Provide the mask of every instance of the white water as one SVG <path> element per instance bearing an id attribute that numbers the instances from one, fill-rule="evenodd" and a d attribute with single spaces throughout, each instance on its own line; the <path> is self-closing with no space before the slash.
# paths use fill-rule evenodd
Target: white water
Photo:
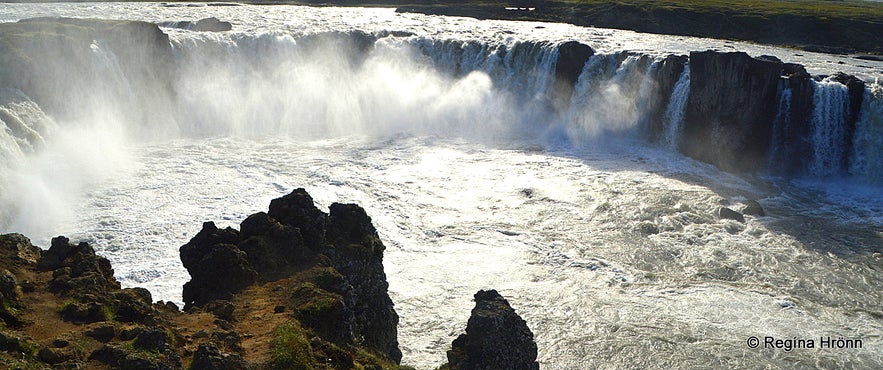
<path id="1" fill-rule="evenodd" d="M 665 143 L 667 147 L 673 150 L 677 150 L 679 143 L 679 139 L 681 135 L 683 121 L 690 90 L 690 74 L 689 65 L 687 65 L 676 83 L 667 108 L 665 112 Z"/>
<path id="2" fill-rule="evenodd" d="M 846 137 L 846 114 L 849 110 L 849 94 L 846 86 L 838 82 L 826 79 L 814 85 L 814 106 L 811 131 L 812 139 L 813 159 L 810 165 L 810 173 L 816 176 L 827 176 L 839 174 L 843 169 L 842 163 L 844 156 Z"/>
<path id="3" fill-rule="evenodd" d="M 555 25 L 509 22 L 482 22 L 466 19 L 392 14 L 389 10 L 279 7 L 168 9 L 149 4 L 15 5 L 1 19 L 47 14 L 86 15 L 155 20 L 197 19 L 212 15 L 233 20 L 238 31 L 216 35 L 170 30 L 180 75 L 175 109 L 142 128 L 141 112 L 128 110 L 144 96 L 123 77 L 109 72 L 106 82 L 116 94 L 109 107 L 90 100 L 89 121 L 58 122 L 43 151 L 20 150 L 4 179 L 24 177 L 4 187 L 4 205 L 12 204 L 18 212 L 2 230 L 23 231 L 43 245 L 55 233 L 93 242 L 112 262 L 123 285 L 148 287 L 157 299 L 180 301 L 180 286 L 188 279 L 176 252 L 208 219 L 230 227 L 295 187 L 305 187 L 324 208 L 334 201 L 357 202 L 367 209 L 388 248 L 384 261 L 392 296 L 401 319 L 400 338 L 405 363 L 427 370 L 441 364 L 451 340 L 463 330 L 477 289 L 496 288 L 509 299 L 536 335 L 543 368 L 798 367 L 882 367 L 881 311 L 883 198 L 874 186 L 819 182 L 795 185 L 733 176 L 635 138 L 652 63 L 619 50 L 641 45 L 656 53 L 735 44 Z M 590 41 L 601 53 L 591 58 L 574 90 L 574 104 L 559 117 L 551 108 L 549 92 L 555 55 L 552 45 L 569 37 Z M 862 350 L 752 350 L 744 344 L 751 335 L 810 338 L 825 335 L 864 339 Z M 381 38 L 366 57 L 354 59 L 347 31 L 412 30 L 415 36 Z M 771 216 L 740 223 L 714 217 L 721 204 L 738 210 L 747 199 L 759 199 Z M 880 118 L 872 112 L 860 127 L 863 138 L 872 139 Z M 96 42 L 96 54 L 113 70 L 113 57 Z M 805 57 L 815 66 L 825 66 L 824 58 Z"/>

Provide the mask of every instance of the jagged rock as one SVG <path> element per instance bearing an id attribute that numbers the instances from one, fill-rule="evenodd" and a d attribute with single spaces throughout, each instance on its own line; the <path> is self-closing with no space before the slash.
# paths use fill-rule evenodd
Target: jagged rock
<path id="1" fill-rule="evenodd" d="M 97 340 L 101 342 L 106 343 L 113 339 L 116 334 L 116 329 L 114 325 L 107 323 L 103 323 L 90 328 L 86 330 L 84 334 L 87 336 Z"/>
<path id="2" fill-rule="evenodd" d="M 722 219 L 729 219 L 738 221 L 744 223 L 745 221 L 744 216 L 738 212 L 726 207 L 721 207 L 718 212 L 718 216 Z"/>
<path id="3" fill-rule="evenodd" d="M 354 314 L 356 332 L 362 336 L 364 345 L 385 355 L 390 359 L 398 363 L 402 355 L 398 347 L 397 332 L 398 316 L 394 309 L 393 304 L 387 292 L 388 286 L 382 263 L 384 246 L 364 209 L 354 204 L 333 203 L 329 208 L 327 237 L 334 247 L 325 253 L 330 257 L 333 267 L 342 274 L 346 282 L 352 286 L 354 304 L 351 308 Z"/>
<path id="4" fill-rule="evenodd" d="M 66 349 L 43 347 L 38 351 L 37 356 L 40 360 L 48 364 L 53 365 L 68 361 L 77 359 L 76 355 L 73 351 Z"/>
<path id="5" fill-rule="evenodd" d="M 248 261 L 247 254 L 234 245 L 238 242 L 238 232 L 230 228 L 219 230 L 212 222 L 208 222 L 203 225 L 203 229 L 187 244 L 180 248 L 181 259 L 191 276 L 191 280 L 184 285 L 183 296 L 186 310 L 194 306 L 199 306 L 213 300 L 222 299 L 227 299 L 234 293 L 258 281 L 258 274 Z"/>
<path id="6" fill-rule="evenodd" d="M 316 207 L 310 195 L 302 188 L 297 188 L 289 194 L 271 201 L 269 208 L 268 216 L 282 224 L 289 225 L 299 229 L 301 235 L 306 246 L 314 250 L 319 250 L 325 245 L 325 237 L 326 221 L 327 215 Z"/>
<path id="7" fill-rule="evenodd" d="M 778 85 L 783 67 L 781 62 L 755 59 L 742 52 L 726 53 L 706 51 L 690 53 L 690 92 L 683 125 L 683 133 L 679 148 L 683 153 L 700 160 L 714 164 L 727 171 L 748 172 L 760 170 L 767 161 L 773 122 L 778 108 L 777 99 Z"/>
<path id="8" fill-rule="evenodd" d="M 742 215 L 762 216 L 761 217 L 766 215 L 764 210 L 758 202 L 754 200 L 749 200 L 751 201 L 746 202 L 746 206 L 742 211 Z"/>
<path id="9" fill-rule="evenodd" d="M 241 229 L 240 233 L 242 241 L 237 246 L 248 255 L 248 259 L 263 281 L 274 280 L 291 274 L 293 269 L 313 259 L 316 253 L 312 250 L 304 246 L 304 242 L 299 228 L 289 225 L 284 225 L 278 222 L 265 213 L 261 212 L 250 216 L 241 223 Z"/>
<path id="10" fill-rule="evenodd" d="M 221 21 L 217 18 L 213 17 L 208 17 L 210 18 L 205 18 L 198 21 L 192 26 L 192 30 L 197 31 L 219 32 L 228 31 L 232 30 L 232 23 L 225 21 Z"/>
<path id="11" fill-rule="evenodd" d="M 191 366 L 192 369 L 211 370 L 237 370 L 252 369 L 251 365 L 240 356 L 236 354 L 223 353 L 215 346 L 211 344 L 201 344 L 195 352 Z"/>
<path id="12" fill-rule="evenodd" d="M 76 297 L 84 295 L 92 295 L 120 289 L 120 285 L 113 276 L 114 272 L 109 262 L 106 258 L 96 255 L 94 249 L 87 243 L 71 244 L 68 238 L 60 236 L 52 239 L 50 248 L 44 253 L 37 266 L 42 271 L 53 271 L 53 279 L 50 283 L 50 290 L 57 294 L 68 295 Z"/>
<path id="13" fill-rule="evenodd" d="M 33 265 L 41 258 L 43 252 L 40 248 L 33 246 L 28 238 L 20 234 L 6 234 L 0 236 L 0 258 L 10 261 L 15 261 L 22 264 Z"/>
<path id="14" fill-rule="evenodd" d="M 222 350 L 237 353 L 241 353 L 243 350 L 241 343 L 241 337 L 238 332 L 233 331 L 217 332 L 211 332 L 210 339 L 211 337 L 211 342 L 220 346 Z"/>
<path id="15" fill-rule="evenodd" d="M 5 300 L 14 301 L 18 301 L 21 297 L 21 292 L 18 286 L 18 281 L 16 277 L 13 273 L 3 268 L 0 272 L 0 299 Z"/>
<path id="16" fill-rule="evenodd" d="M 453 341 L 451 350 L 447 352 L 450 370 L 503 369 L 539 369 L 539 365 L 536 361 L 537 347 L 532 333 L 523 319 L 512 309 L 507 300 L 494 290 L 482 290 L 474 295 L 476 304 L 467 323 L 466 333 L 461 335 Z"/>

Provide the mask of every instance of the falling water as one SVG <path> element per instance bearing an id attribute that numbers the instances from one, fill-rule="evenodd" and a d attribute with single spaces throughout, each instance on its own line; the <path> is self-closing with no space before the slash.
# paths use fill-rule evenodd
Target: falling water
<path id="1" fill-rule="evenodd" d="M 812 126 L 811 135 L 813 157 L 809 167 L 810 173 L 815 176 L 827 176 L 840 174 L 843 170 L 846 136 L 846 121 L 849 108 L 849 94 L 846 86 L 829 78 L 814 84 L 814 109 L 811 122 Z"/>
<path id="2" fill-rule="evenodd" d="M 674 150 L 677 150 L 687 103 L 690 91 L 690 72 L 689 65 L 686 65 L 676 84 L 673 91 L 664 117 L 665 137 L 666 146 Z"/>

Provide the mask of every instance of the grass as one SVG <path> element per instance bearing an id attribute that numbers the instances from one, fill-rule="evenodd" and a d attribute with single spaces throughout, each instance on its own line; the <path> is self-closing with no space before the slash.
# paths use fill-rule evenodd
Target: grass
<path id="1" fill-rule="evenodd" d="M 883 21 L 883 3 L 863 1 L 832 1 L 810 0 L 771 0 L 767 1 L 755 0 L 733 0 L 729 1 L 717 0 L 662 0 L 658 1 L 648 0 L 557 0 L 564 3 L 595 6 L 608 5 L 630 5 L 648 9 L 656 8 L 693 10 L 698 12 L 727 13 L 765 16 L 780 15 L 799 15 L 821 17 L 835 16 L 839 18 L 847 18 L 855 20 Z"/>
<path id="2" fill-rule="evenodd" d="M 279 369 L 306 370 L 315 368 L 315 362 L 305 330 L 294 322 L 289 322 L 281 325 L 277 328 L 271 344 L 271 360 L 269 366 L 272 369 Z"/>

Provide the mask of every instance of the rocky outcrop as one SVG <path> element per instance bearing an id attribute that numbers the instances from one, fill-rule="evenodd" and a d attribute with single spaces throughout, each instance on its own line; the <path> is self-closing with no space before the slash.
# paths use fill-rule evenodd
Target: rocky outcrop
<path id="1" fill-rule="evenodd" d="M 289 288 L 288 306 L 293 308 L 295 317 L 305 325 L 313 329 L 325 339 L 336 343 L 355 344 L 375 351 L 396 362 L 402 359 L 397 340 L 398 317 L 387 292 L 388 287 L 382 264 L 384 246 L 365 211 L 357 205 L 336 203 L 331 205 L 329 215 L 318 209 L 305 189 L 296 189 L 292 193 L 271 201 L 268 213 L 254 213 L 241 223 L 239 232 L 231 228 L 219 229 L 210 222 L 188 243 L 180 248 L 182 261 L 192 276 L 184 289 L 185 310 L 206 305 L 213 300 L 226 299 L 252 284 L 280 279 L 298 274 L 308 277 Z"/>
<path id="2" fill-rule="evenodd" d="M 453 341 L 451 350 L 447 352 L 448 367 L 453 370 L 506 369 L 539 369 L 539 365 L 536 361 L 537 347 L 532 334 L 525 321 L 512 309 L 507 300 L 494 290 L 482 290 L 474 295 L 476 304 L 468 321 L 465 334 L 461 335 Z"/>
<path id="3" fill-rule="evenodd" d="M 760 203 L 754 200 L 749 200 L 751 201 L 746 202 L 745 206 L 742 211 L 742 215 L 749 215 L 761 217 L 766 216 L 766 214 Z"/>
<path id="4" fill-rule="evenodd" d="M 587 45 L 574 41 L 568 41 L 558 46 L 558 58 L 555 70 L 556 77 L 573 86 L 576 82 L 585 64 L 591 56 L 595 53 L 593 49 Z"/>
<path id="5" fill-rule="evenodd" d="M 771 124 L 776 116 L 778 84 L 782 71 L 782 63 L 772 60 L 755 59 L 742 52 L 726 53 L 708 51 L 690 53 L 691 76 L 690 94 L 683 124 L 683 136 L 680 142 L 680 150 L 691 157 L 714 164 L 727 171 L 742 172 L 752 172 L 764 168 L 769 150 L 771 132 Z"/>

